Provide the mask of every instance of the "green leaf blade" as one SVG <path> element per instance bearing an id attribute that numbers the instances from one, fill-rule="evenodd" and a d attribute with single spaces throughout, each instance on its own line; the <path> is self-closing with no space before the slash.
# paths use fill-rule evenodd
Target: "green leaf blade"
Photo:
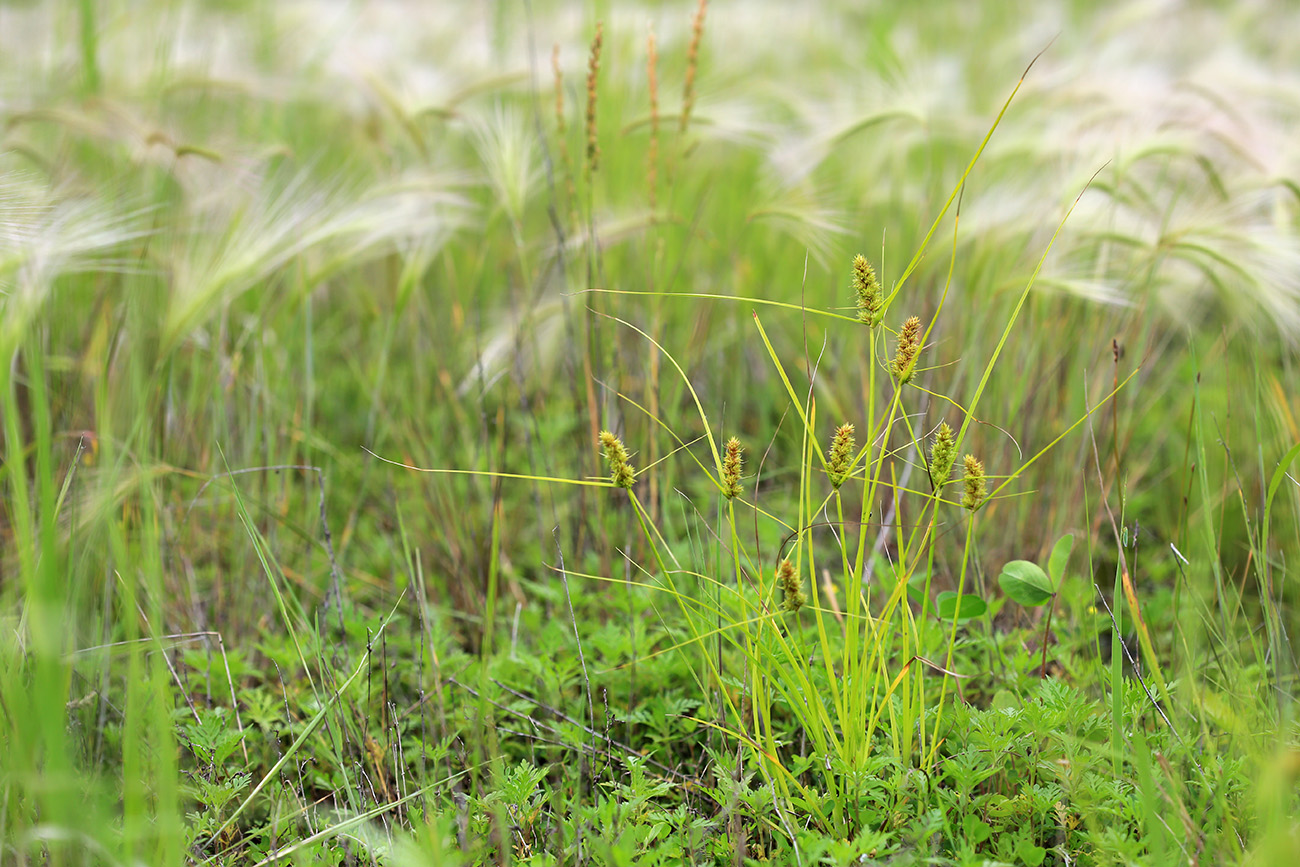
<path id="1" fill-rule="evenodd" d="M 988 611 L 988 604 L 981 598 L 971 594 L 962 594 L 959 601 L 957 592 L 951 591 L 944 591 L 936 596 L 936 611 L 942 620 L 952 620 L 955 616 L 959 623 L 983 616 Z"/>
<path id="2" fill-rule="evenodd" d="M 1048 562 L 1048 571 L 1053 587 L 1060 587 L 1063 581 L 1066 568 L 1073 545 L 1073 534 L 1065 534 L 1055 543 Z"/>
<path id="3" fill-rule="evenodd" d="M 1039 566 L 1029 561 L 1015 560 L 1007 563 L 999 577 L 999 584 L 1008 597 L 1026 607 L 1034 607 L 1044 604 L 1056 594 L 1051 581 Z"/>

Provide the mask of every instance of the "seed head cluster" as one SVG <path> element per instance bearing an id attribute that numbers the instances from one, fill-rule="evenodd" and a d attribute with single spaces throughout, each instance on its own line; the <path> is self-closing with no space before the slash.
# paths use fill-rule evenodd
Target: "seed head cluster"
<path id="1" fill-rule="evenodd" d="M 626 489 L 631 489 L 635 481 L 635 470 L 629 461 L 629 455 L 621 440 L 608 430 L 599 433 L 599 441 L 610 469 L 612 482 L 617 486 Z"/>
<path id="2" fill-rule="evenodd" d="M 836 428 L 828 454 L 829 478 L 833 488 L 838 489 L 848 477 L 851 469 L 852 458 L 855 447 L 854 425 L 845 423 Z"/>
<path id="3" fill-rule="evenodd" d="M 949 425 L 945 422 L 941 422 L 932 442 L 930 454 L 929 470 L 931 482 L 934 490 L 939 491 L 948 480 L 956 455 L 956 444 L 953 432 Z"/>
<path id="4" fill-rule="evenodd" d="M 884 299 L 880 284 L 872 267 L 862 255 L 856 255 L 853 261 L 853 271 L 852 282 L 856 297 L 859 321 L 873 328 L 879 325 L 884 315 Z"/>
<path id="5" fill-rule="evenodd" d="M 918 356 L 921 348 L 920 343 L 921 325 L 919 317 L 913 316 L 906 320 L 898 335 L 897 350 L 894 358 L 891 363 L 891 372 L 896 381 L 901 385 L 910 382 L 914 375 Z"/>
<path id="6" fill-rule="evenodd" d="M 780 563 L 777 572 L 777 582 L 781 589 L 782 595 L 782 609 L 789 612 L 797 612 L 806 602 L 806 598 L 802 590 L 800 579 L 793 565 L 788 558 Z"/>
<path id="7" fill-rule="evenodd" d="M 987 497 L 984 465 L 972 455 L 968 454 L 964 458 L 964 492 L 961 504 L 965 509 L 973 512 L 981 506 Z"/>
<path id="8" fill-rule="evenodd" d="M 742 446 L 738 438 L 732 437 L 727 442 L 724 450 L 722 476 L 722 493 L 728 499 L 733 499 L 740 494 L 742 489 L 740 481 L 743 464 Z"/>

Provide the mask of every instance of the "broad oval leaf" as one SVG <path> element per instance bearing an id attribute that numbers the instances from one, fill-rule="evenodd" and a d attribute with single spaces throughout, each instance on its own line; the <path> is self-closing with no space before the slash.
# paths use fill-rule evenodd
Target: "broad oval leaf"
<path id="1" fill-rule="evenodd" d="M 928 572 L 919 570 L 914 572 L 907 582 L 907 592 L 910 599 L 918 605 L 922 604 L 925 597 L 925 589 L 927 576 Z"/>
<path id="2" fill-rule="evenodd" d="M 1008 597 L 1025 606 L 1031 607 L 1045 604 L 1055 593 L 1050 580 L 1040 567 L 1030 561 L 1016 560 L 1007 563 L 999 576 L 999 584 Z"/>
<path id="3" fill-rule="evenodd" d="M 1073 544 L 1073 534 L 1065 534 L 1055 543 L 1048 562 L 1048 574 L 1054 587 L 1060 587 L 1063 581 L 1065 571 Z"/>
<path id="4" fill-rule="evenodd" d="M 982 616 L 988 611 L 987 603 L 980 597 L 970 594 L 963 594 L 960 598 L 960 604 L 958 604 L 958 594 L 953 591 L 944 591 L 936 596 L 936 608 L 938 616 L 944 620 L 952 620 L 955 616 L 958 621 L 965 621 Z"/>

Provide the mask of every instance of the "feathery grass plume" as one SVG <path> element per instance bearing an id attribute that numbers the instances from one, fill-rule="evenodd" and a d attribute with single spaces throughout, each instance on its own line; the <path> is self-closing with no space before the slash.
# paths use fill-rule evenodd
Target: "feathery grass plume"
<path id="1" fill-rule="evenodd" d="M 920 333 L 921 325 L 919 317 L 913 316 L 906 320 L 898 335 L 897 350 L 894 358 L 891 363 L 891 372 L 893 376 L 900 385 L 908 383 L 912 379 L 920 349 Z"/>
<path id="2" fill-rule="evenodd" d="M 586 129 L 587 139 L 586 154 L 589 172 L 593 174 L 597 171 L 599 162 L 599 149 L 597 131 L 597 85 L 603 39 L 603 22 L 598 21 L 594 38 L 591 44 L 587 82 L 587 98 Z"/>
<path id="3" fill-rule="evenodd" d="M 599 433 L 599 441 L 611 470 L 611 480 L 616 486 L 630 490 L 635 481 L 635 469 L 629 462 L 629 456 L 623 442 L 611 432 L 606 430 Z"/>
<path id="4" fill-rule="evenodd" d="M 742 446 L 738 438 L 732 437 L 726 442 L 723 461 L 722 483 L 723 495 L 728 499 L 733 499 L 741 493 L 740 477 L 743 465 Z"/>
<path id="5" fill-rule="evenodd" d="M 829 477 L 833 488 L 838 489 L 848 477 L 853 453 L 855 448 L 854 425 L 846 423 L 839 426 L 834 433 L 831 445 L 828 451 Z"/>
<path id="6" fill-rule="evenodd" d="M 870 327 L 877 327 L 884 317 L 884 300 L 880 285 L 874 270 L 864 256 L 858 254 L 853 261 L 853 284 L 857 299 L 858 316 L 859 320 Z"/>
<path id="7" fill-rule="evenodd" d="M 953 431 L 946 422 L 941 422 L 932 442 L 930 454 L 929 471 L 933 489 L 938 491 L 947 483 L 956 455 L 956 445 Z"/>
<path id="8" fill-rule="evenodd" d="M 305 169 L 269 176 L 255 191 L 232 190 L 200 213 L 209 230 L 189 237 L 172 262 L 173 287 L 164 321 L 162 342 L 168 351 L 240 296 L 255 289 L 296 260 L 309 269 L 298 283 L 313 287 L 344 263 L 353 268 L 362 262 L 419 245 L 422 255 L 432 256 L 464 223 L 471 205 L 463 196 L 442 188 L 443 178 L 413 179 L 399 184 L 363 186 L 353 180 L 326 180 Z"/>
<path id="9" fill-rule="evenodd" d="M 519 224 L 523 219 L 525 208 L 541 175 L 541 169 L 535 137 L 526 117 L 519 111 L 498 103 L 487 117 L 469 117 L 475 149 L 483 164 L 489 183 L 498 203 L 512 223 Z"/>
<path id="10" fill-rule="evenodd" d="M 809 184 L 789 185 L 782 180 L 762 182 L 758 188 L 753 207 L 745 214 L 745 223 L 766 224 L 797 242 L 818 264 L 829 267 L 835 255 L 836 236 L 849 234 L 845 213 L 832 205 L 834 195 L 814 189 Z"/>
<path id="11" fill-rule="evenodd" d="M 695 102 L 695 84 L 698 68 L 699 52 L 707 6 L 707 0 L 700 0 L 692 22 L 692 36 L 688 48 L 682 107 L 679 129 L 684 133 L 688 127 L 690 118 Z"/>
<path id="12" fill-rule="evenodd" d="M 983 463 L 968 453 L 964 458 L 964 493 L 961 503 L 962 507 L 972 512 L 978 509 L 984 502 L 986 495 L 985 471 Z"/>
<path id="13" fill-rule="evenodd" d="M 779 566 L 777 572 L 777 582 L 781 589 L 782 595 L 782 609 L 789 612 L 797 612 L 806 602 L 806 597 L 802 591 L 801 582 L 793 564 L 788 559 L 784 559 Z"/>
<path id="14" fill-rule="evenodd" d="M 649 206 L 652 215 L 657 205 L 657 185 L 659 146 L 659 126 L 660 122 L 657 71 L 657 54 L 655 34 L 652 28 L 647 37 L 647 69 L 650 116 L 650 135 L 647 156 L 647 178 Z"/>
<path id="15" fill-rule="evenodd" d="M 149 234 L 142 210 L 119 210 L 119 204 L 110 198 L 65 198 L 43 184 L 12 171 L 0 175 L 0 356 L 8 366 L 13 348 L 24 339 L 54 294 L 57 279 L 74 272 L 126 272 L 136 267 L 125 246 Z"/>

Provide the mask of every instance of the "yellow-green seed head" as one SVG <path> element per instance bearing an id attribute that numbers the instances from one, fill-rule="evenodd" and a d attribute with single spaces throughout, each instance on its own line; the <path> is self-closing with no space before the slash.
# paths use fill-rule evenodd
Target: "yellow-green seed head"
<path id="1" fill-rule="evenodd" d="M 608 430 L 599 433 L 599 441 L 611 471 L 611 480 L 616 486 L 627 489 L 631 488 L 635 481 L 635 469 L 629 462 L 629 455 L 621 440 Z"/>
<path id="2" fill-rule="evenodd" d="M 741 474 L 743 466 L 742 446 L 738 438 L 732 437 L 727 441 L 724 451 L 722 477 L 722 485 L 723 495 L 728 499 L 732 499 L 739 495 L 742 489 L 740 483 Z"/>
<path id="3" fill-rule="evenodd" d="M 882 290 L 873 269 L 863 255 L 856 255 L 853 261 L 853 271 L 852 282 L 856 297 L 859 320 L 871 327 L 879 325 L 884 315 L 884 300 Z"/>
<path id="4" fill-rule="evenodd" d="M 986 497 L 985 469 L 983 464 L 972 455 L 964 455 L 964 494 L 960 505 L 973 512 L 982 505 Z"/>
<path id="5" fill-rule="evenodd" d="M 941 422 L 932 442 L 930 454 L 930 476 L 933 488 L 937 491 L 942 488 L 948 480 L 956 455 L 956 445 L 953 432 L 946 422 Z"/>
<path id="6" fill-rule="evenodd" d="M 920 350 L 920 341 L 921 325 L 919 317 L 913 316 L 906 320 L 898 335 L 897 352 L 891 364 L 891 372 L 896 381 L 901 385 L 910 381 L 915 373 L 915 369 Z"/>
<path id="7" fill-rule="evenodd" d="M 786 558 L 780 564 L 777 571 L 777 581 L 782 591 L 782 609 L 789 612 L 796 612 L 806 603 L 806 597 L 802 591 L 801 582 L 793 564 Z"/>
<path id="8" fill-rule="evenodd" d="M 828 454 L 829 478 L 833 488 L 838 489 L 848 477 L 855 448 L 854 425 L 845 423 L 836 429 Z"/>

